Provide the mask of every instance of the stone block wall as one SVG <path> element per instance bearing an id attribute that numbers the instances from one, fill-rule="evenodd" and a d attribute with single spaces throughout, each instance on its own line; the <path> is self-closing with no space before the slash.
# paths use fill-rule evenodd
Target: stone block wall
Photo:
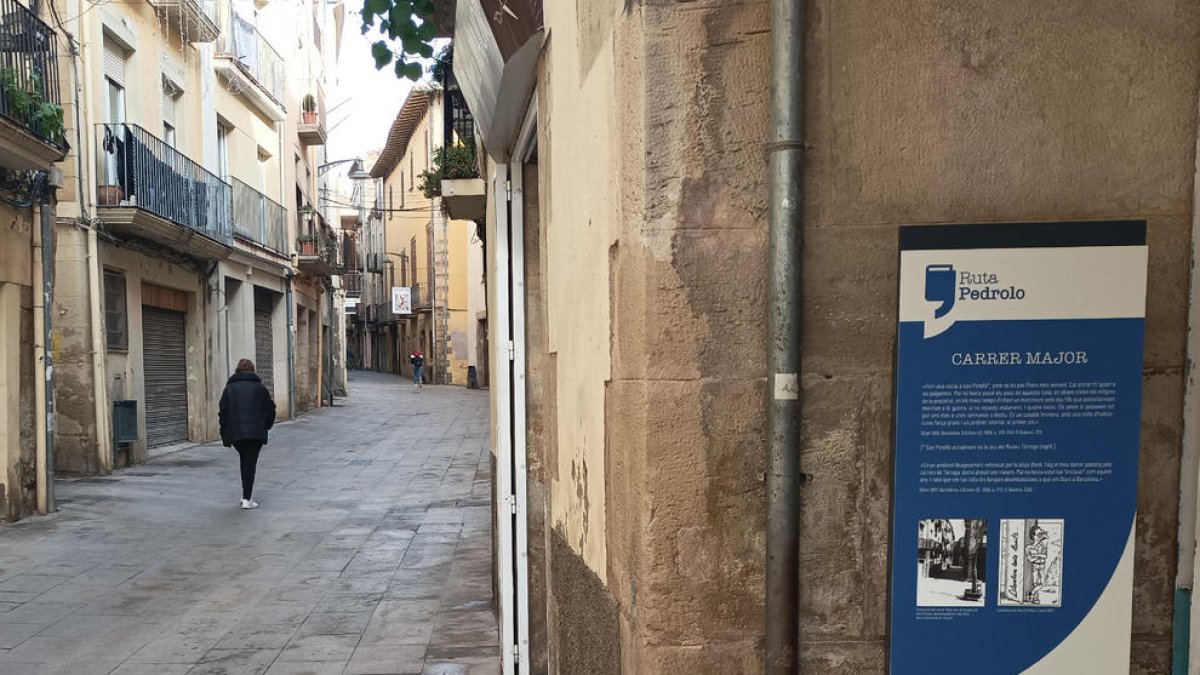
<path id="1" fill-rule="evenodd" d="M 539 81 L 540 239 L 535 243 L 545 277 L 530 285 L 530 325 L 543 325 L 542 361 L 530 360 L 531 509 L 540 509 L 533 572 L 545 581 L 545 608 L 533 607 L 534 621 L 544 621 L 545 657 L 551 672 L 721 673 L 762 671 L 766 362 L 767 204 L 765 141 L 768 127 L 770 18 L 768 2 L 591 3 L 546 11 L 551 34 Z M 898 226 L 910 224 L 1146 219 L 1150 252 L 1133 633 L 1134 673 L 1169 673 L 1196 139 L 1200 10 L 1173 3 L 1063 2 L 1051 6 L 970 1 L 953 5 L 824 0 L 808 4 L 806 83 L 807 151 L 803 266 L 801 468 L 814 477 L 801 496 L 801 664 L 803 673 L 884 673 L 886 661 Z M 557 266 L 596 262 L 597 231 L 607 237 L 608 313 L 575 312 L 553 288 Z M 580 376 L 603 381 L 604 405 L 585 414 L 603 417 L 603 467 L 570 434 L 595 420 L 573 417 Z M 608 340 L 610 363 L 604 373 L 565 368 L 575 357 L 561 326 L 571 322 Z M 593 131 L 601 155 L 576 154 L 571 170 L 550 171 L 553 146 L 574 140 L 573 124 Z M 603 501 L 588 492 L 587 479 L 556 470 L 571 453 L 584 454 L 604 477 Z M 567 101 L 596 88 L 595 77 L 612 77 L 610 108 L 584 115 Z M 580 190 L 571 173 L 603 177 L 603 203 L 578 199 L 564 215 L 560 193 Z M 603 527 L 604 554 L 588 550 L 578 522 Z M 602 657 L 588 662 L 577 636 L 585 634 Z"/>

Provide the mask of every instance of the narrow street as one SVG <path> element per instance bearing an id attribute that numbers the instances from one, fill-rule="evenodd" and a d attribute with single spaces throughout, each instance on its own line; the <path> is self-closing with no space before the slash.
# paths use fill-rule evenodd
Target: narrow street
<path id="1" fill-rule="evenodd" d="M 499 672 L 490 578 L 490 493 L 486 393 L 451 386 L 413 389 L 408 379 L 354 371 L 347 400 L 276 427 L 262 455 L 255 492 L 259 510 L 240 510 L 237 454 L 216 444 L 179 451 L 106 477 L 59 481 L 59 513 L 0 527 L 0 673 L 105 675 L 380 674 L 481 675 Z"/>

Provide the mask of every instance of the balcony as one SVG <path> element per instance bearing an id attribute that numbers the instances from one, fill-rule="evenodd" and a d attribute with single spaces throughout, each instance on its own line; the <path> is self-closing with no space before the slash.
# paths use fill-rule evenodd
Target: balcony
<path id="1" fill-rule="evenodd" d="M 480 221 L 486 219 L 487 197 L 484 182 L 481 178 L 466 178 L 462 179 L 443 179 L 441 183 L 441 198 L 447 214 L 452 220 L 463 220 Z"/>
<path id="2" fill-rule="evenodd" d="M 302 272 L 316 276 L 330 277 L 337 273 L 338 265 L 338 249 L 335 236 L 330 228 L 322 222 L 318 225 L 314 220 L 310 233 L 299 236 L 297 242 L 298 267 Z"/>
<path id="3" fill-rule="evenodd" d="M 233 233 L 239 238 L 266 248 L 283 256 L 287 255 L 287 245 L 288 237 L 286 208 L 238 179 L 231 179 L 233 208 Z"/>
<path id="4" fill-rule="evenodd" d="M 253 24 L 234 13 L 231 17 L 231 29 L 224 34 L 218 42 L 214 63 L 217 71 L 232 91 L 244 97 L 271 121 L 283 121 L 286 117 L 286 110 L 283 104 L 285 72 L 283 60 L 278 53 L 265 39 Z"/>
<path id="5" fill-rule="evenodd" d="M 220 29 L 214 17 L 206 7 L 213 8 L 213 3 L 194 0 L 149 0 L 157 15 L 173 30 L 177 28 L 181 30 L 184 39 L 193 43 L 208 43 L 216 40 L 220 33 Z"/>
<path id="6" fill-rule="evenodd" d="M 432 308 L 429 289 L 424 287 L 420 284 L 414 284 L 411 288 L 411 301 L 413 312 L 429 312 Z"/>
<path id="7" fill-rule="evenodd" d="M 343 288 L 348 298 L 361 298 L 363 290 L 363 276 L 362 272 L 352 271 L 341 275 Z"/>
<path id="8" fill-rule="evenodd" d="M 301 121 L 298 127 L 298 135 L 301 142 L 307 145 L 325 145 L 327 136 L 325 124 L 326 114 L 325 99 L 323 89 L 317 81 L 311 93 L 306 94 L 302 102 L 302 112 Z"/>
<path id="9" fill-rule="evenodd" d="M 143 128 L 130 124 L 98 124 L 97 177 L 97 203 L 107 230 L 116 235 L 150 241 L 197 258 L 214 259 L 229 257 L 232 245 L 231 186 Z"/>
<path id="10" fill-rule="evenodd" d="M 65 157 L 67 148 L 65 140 L 63 113 L 60 105 L 58 63 L 55 32 L 23 5 L 13 0 L 0 0 L 0 166 L 20 170 L 44 170 Z"/>

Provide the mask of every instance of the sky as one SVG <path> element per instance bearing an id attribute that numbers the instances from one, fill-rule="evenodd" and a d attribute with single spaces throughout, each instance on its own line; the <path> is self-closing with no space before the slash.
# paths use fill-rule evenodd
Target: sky
<path id="1" fill-rule="evenodd" d="M 361 35 L 361 14 L 362 0 L 347 0 L 340 55 L 334 77 L 333 92 L 327 103 L 330 124 L 327 155 L 330 160 L 365 156 L 368 151 L 382 148 L 391 125 L 411 86 L 412 82 L 398 79 L 390 67 L 385 67 L 382 71 L 376 70 L 370 52 L 370 44 L 375 39 L 374 34 Z"/>

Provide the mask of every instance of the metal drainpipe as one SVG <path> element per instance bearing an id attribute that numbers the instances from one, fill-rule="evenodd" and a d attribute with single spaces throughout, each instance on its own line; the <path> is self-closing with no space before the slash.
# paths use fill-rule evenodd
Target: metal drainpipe
<path id="1" fill-rule="evenodd" d="M 765 672 L 771 675 L 796 674 L 798 667 L 799 615 L 799 492 L 803 479 L 799 469 L 800 435 L 800 395 L 801 268 L 803 201 L 805 3 L 800 0 L 772 0 L 772 57 L 770 130 L 767 146 L 769 178 L 769 240 L 768 375 L 769 379 L 767 497 Z"/>
<path id="2" fill-rule="evenodd" d="M 288 403 L 289 419 L 295 419 L 296 413 L 295 347 L 295 328 L 292 280 L 294 275 L 290 269 L 285 274 L 285 298 L 287 315 L 287 357 L 288 363 L 287 368 L 289 399 Z"/>
<path id="3" fill-rule="evenodd" d="M 46 436 L 45 443 L 46 471 L 46 508 L 48 512 L 56 511 L 56 505 L 54 484 L 56 417 L 55 396 L 55 383 L 53 369 L 53 305 L 54 263 L 55 259 L 53 242 L 54 232 L 54 219 L 51 207 L 53 194 L 53 190 L 48 181 L 43 185 L 40 208 L 42 257 L 42 300 L 44 340 L 45 348 L 44 352 Z"/>

